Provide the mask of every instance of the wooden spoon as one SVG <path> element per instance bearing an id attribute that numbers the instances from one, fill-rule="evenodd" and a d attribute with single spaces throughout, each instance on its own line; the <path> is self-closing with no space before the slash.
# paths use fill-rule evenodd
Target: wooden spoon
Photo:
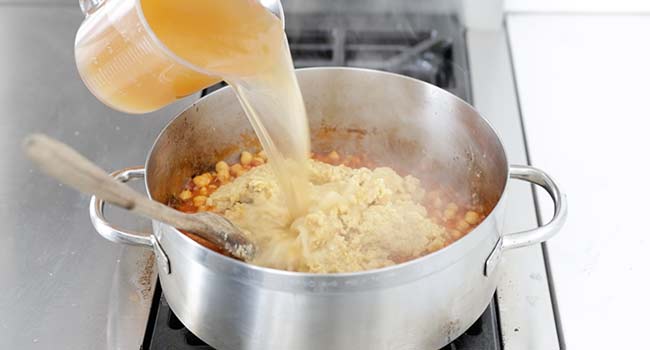
<path id="1" fill-rule="evenodd" d="M 200 237 L 217 245 L 234 257 L 248 262 L 254 256 L 255 247 L 230 221 L 219 215 L 207 212 L 188 214 L 178 211 L 158 202 L 151 200 L 123 183 L 110 176 L 96 165 L 68 146 L 58 141 L 41 134 L 31 134 L 24 140 L 24 149 L 29 158 L 37 164 L 43 172 L 76 189 L 81 192 L 94 195 L 106 201 L 131 211 L 141 216 L 153 219 L 193 233 Z"/>

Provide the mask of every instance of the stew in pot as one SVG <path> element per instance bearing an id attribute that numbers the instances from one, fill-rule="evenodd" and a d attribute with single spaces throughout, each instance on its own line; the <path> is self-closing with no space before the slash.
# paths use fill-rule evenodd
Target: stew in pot
<path id="1" fill-rule="evenodd" d="M 225 216 L 241 229 L 258 246 L 258 255 L 249 263 L 285 270 L 318 273 L 352 272 L 384 267 L 407 261 L 443 248 L 464 236 L 483 220 L 485 216 L 481 207 L 466 203 L 450 189 L 434 183 L 425 183 L 408 174 L 408 169 L 395 170 L 380 166 L 363 154 L 345 154 L 335 151 L 312 154 L 310 165 L 310 180 L 314 194 L 308 211 L 299 217 L 290 217 L 275 183 L 265 153 L 244 151 L 237 162 L 220 161 L 210 170 L 194 176 L 169 204 L 173 207 L 187 213 L 210 211 Z M 213 245 L 190 233 L 185 233 L 191 238 L 209 248 L 221 252 Z"/>

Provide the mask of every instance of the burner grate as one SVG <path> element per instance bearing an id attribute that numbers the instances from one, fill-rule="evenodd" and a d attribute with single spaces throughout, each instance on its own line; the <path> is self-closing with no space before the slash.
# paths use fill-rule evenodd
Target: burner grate
<path id="1" fill-rule="evenodd" d="M 412 32 L 402 31 L 388 32 L 354 31 L 335 28 L 330 30 L 302 32 L 287 32 L 294 63 L 297 68 L 317 66 L 341 66 L 360 67 L 387 71 L 411 76 L 421 80 L 427 81 L 444 88 L 452 88 L 456 86 L 453 65 L 452 41 L 442 37 L 436 30 L 428 31 Z"/>
<path id="2" fill-rule="evenodd" d="M 154 297 L 153 304 L 146 335 L 141 350 L 165 350 L 170 349 L 185 350 L 215 350 L 200 339 L 188 330 L 172 311 L 161 291 L 160 283 L 157 283 Z"/>
<path id="3" fill-rule="evenodd" d="M 154 304 L 147 332 L 142 350 L 164 350 L 168 349 L 185 350 L 215 350 L 189 331 L 176 316 L 169 306 L 164 296 L 160 291 L 160 287 L 157 283 L 157 290 L 154 296 Z M 500 350 L 501 346 L 498 334 L 498 322 L 496 314 L 495 301 L 493 300 L 481 317 L 462 335 L 441 350 Z"/>
<path id="4" fill-rule="evenodd" d="M 406 75 L 428 82 L 445 89 L 468 102 L 471 98 L 469 88 L 464 40 L 460 24 L 451 16 L 429 15 L 365 15 L 361 14 L 337 15 L 326 14 L 314 15 L 287 15 L 286 31 L 295 67 L 299 68 L 319 66 L 344 66 L 375 69 Z M 206 89 L 205 94 L 226 85 L 221 83 Z"/>

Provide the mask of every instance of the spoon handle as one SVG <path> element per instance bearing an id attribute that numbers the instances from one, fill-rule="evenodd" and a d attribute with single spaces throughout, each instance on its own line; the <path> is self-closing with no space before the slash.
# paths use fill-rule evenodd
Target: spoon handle
<path id="1" fill-rule="evenodd" d="M 39 166 L 43 172 L 57 179 L 63 183 L 84 193 L 93 194 L 106 201 L 141 215 L 191 232 L 222 247 L 236 257 L 245 260 L 249 258 L 252 253 L 252 244 L 225 218 L 211 218 L 204 215 L 191 215 L 180 212 L 158 202 L 149 199 L 125 184 L 118 181 L 110 176 L 96 165 L 68 146 L 47 136 L 40 134 L 33 134 L 26 138 L 24 144 L 25 151 L 29 158 Z"/>

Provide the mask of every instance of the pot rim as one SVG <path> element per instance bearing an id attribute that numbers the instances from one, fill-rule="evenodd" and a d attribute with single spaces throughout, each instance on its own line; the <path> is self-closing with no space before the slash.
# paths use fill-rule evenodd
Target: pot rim
<path id="1" fill-rule="evenodd" d="M 472 110 L 486 125 L 496 138 L 504 158 L 504 163 L 506 168 L 504 172 L 505 180 L 500 192 L 499 199 L 483 221 L 466 235 L 447 246 L 439 250 L 402 263 L 385 267 L 353 272 L 335 273 L 312 273 L 282 270 L 250 264 L 219 253 L 207 248 L 193 240 L 172 225 L 162 224 L 169 227 L 175 234 L 195 248 L 218 259 L 219 263 L 232 264 L 237 268 L 242 268 L 252 272 L 280 278 L 306 278 L 310 280 L 344 280 L 362 277 L 371 277 L 382 274 L 392 275 L 400 271 L 426 265 L 428 261 L 444 256 L 464 245 L 470 244 L 470 241 L 475 240 L 469 249 L 470 250 L 483 241 L 471 234 L 487 229 L 488 218 L 494 214 L 497 209 L 503 205 L 504 197 L 510 178 L 510 170 L 508 156 L 499 134 L 490 122 L 485 118 L 469 103 L 453 94 L 433 84 L 407 76 L 395 73 L 365 68 L 337 66 L 329 66 L 327 67 L 312 67 L 296 69 L 296 73 L 307 71 L 358 71 L 395 77 L 409 80 L 436 90 L 444 95 L 449 95 Z M 169 121 L 159 133 L 147 154 L 144 169 L 144 180 L 146 193 L 149 198 L 153 200 L 148 185 L 148 166 L 157 143 L 168 128 L 187 111 L 193 108 L 208 96 L 226 91 L 232 87 L 226 86 L 214 91 L 191 104 Z M 450 264 L 463 257 L 462 255 L 453 259 Z M 436 271 L 428 271 L 428 275 Z"/>

